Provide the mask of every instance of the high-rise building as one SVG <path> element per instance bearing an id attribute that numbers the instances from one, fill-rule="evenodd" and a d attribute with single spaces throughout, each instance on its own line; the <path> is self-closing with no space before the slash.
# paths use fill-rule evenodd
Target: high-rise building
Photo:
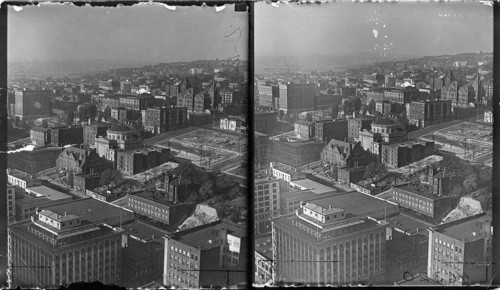
<path id="1" fill-rule="evenodd" d="M 20 90 L 15 92 L 15 115 L 24 120 L 33 120 L 38 118 L 47 117 L 51 116 L 51 102 L 50 98 L 51 94 L 49 90 L 43 91 L 36 91 Z"/>
<path id="2" fill-rule="evenodd" d="M 255 216 L 254 214 L 255 234 L 258 235 L 266 234 L 271 232 L 271 218 L 276 218 L 279 214 L 280 204 L 279 206 L 280 192 L 279 179 L 267 175 L 257 174 L 256 173 L 254 181 L 255 185 L 254 204 L 254 208 Z"/>
<path id="3" fill-rule="evenodd" d="M 7 221 L 9 225 L 15 222 L 16 218 L 15 198 L 16 196 L 16 186 L 12 185 L 7 185 Z"/>
<path id="4" fill-rule="evenodd" d="M 478 283 L 490 283 L 492 279 L 492 258 L 493 254 L 492 249 L 493 234 L 492 221 L 492 217 L 490 213 L 484 213 L 477 215 L 468 217 L 433 227 L 429 229 L 428 265 L 427 272 L 429 278 L 436 280 L 444 285 L 452 285 L 456 286 L 471 285 Z"/>
<path id="5" fill-rule="evenodd" d="M 295 213 L 283 216 L 273 221 L 273 279 L 275 283 L 282 281 L 289 283 L 298 282 L 307 283 L 340 285 L 384 281 L 385 277 L 386 237 L 387 222 L 366 215 L 366 213 L 359 215 L 345 209 L 339 204 L 327 199 L 323 199 L 302 203 Z"/>
<path id="6" fill-rule="evenodd" d="M 275 105 L 277 105 L 279 110 L 286 114 L 297 112 L 301 112 L 309 110 L 314 110 L 314 94 L 315 84 L 288 84 L 286 85 L 279 85 L 279 103 Z"/>
<path id="7" fill-rule="evenodd" d="M 11 225 L 8 230 L 8 259 L 10 267 L 8 269 L 8 281 L 10 285 L 19 285 L 23 287 L 34 287 L 42 285 L 50 288 L 81 281 L 93 281 L 98 280 L 106 284 L 119 283 L 120 279 L 121 259 L 121 232 L 113 230 L 109 225 L 92 223 L 73 213 L 59 212 L 45 209 L 40 211 L 30 220 Z"/>

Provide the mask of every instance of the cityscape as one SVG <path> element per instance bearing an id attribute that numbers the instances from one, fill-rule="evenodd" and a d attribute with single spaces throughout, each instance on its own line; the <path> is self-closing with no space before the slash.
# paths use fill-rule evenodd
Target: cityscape
<path id="1" fill-rule="evenodd" d="M 9 11 L 9 35 L 32 37 L 29 47 L 15 37 L 9 38 L 8 113 L 8 241 L 7 286 L 29 288 L 41 287 L 56 288 L 74 283 L 99 281 L 104 284 L 130 288 L 150 288 L 171 287 L 196 289 L 204 287 L 239 287 L 247 282 L 248 246 L 247 223 L 248 219 L 246 164 L 248 153 L 247 123 L 248 99 L 248 13 L 245 6 L 228 5 L 223 11 L 208 7 L 179 7 L 173 12 L 160 5 L 112 8 L 63 6 L 42 7 L 26 7 L 20 12 Z M 64 27 L 51 19 L 65 12 Z"/>
<path id="2" fill-rule="evenodd" d="M 455 286 L 492 285 L 494 279 L 492 206 L 493 162 L 493 12 L 490 6 L 467 3 L 410 3 L 398 5 L 341 3 L 322 5 L 242 3 L 213 7 L 149 5 L 106 7 L 47 5 L 9 9 L 8 31 L 6 208 L 7 236 L 1 271 L 3 287 L 52 288 L 91 281 L 128 288 L 237 289 L 270 286 Z"/>
<path id="3" fill-rule="evenodd" d="M 323 6 L 313 5 L 298 8 L 288 5 L 274 6 L 257 3 L 255 9 L 255 44 L 254 183 L 255 283 L 259 285 L 349 286 L 358 285 L 436 286 L 489 285 L 492 280 L 492 152 L 493 146 L 492 105 L 493 95 L 492 10 L 478 5 L 429 3 L 388 5 L 375 3 L 355 5 L 344 3 Z"/>

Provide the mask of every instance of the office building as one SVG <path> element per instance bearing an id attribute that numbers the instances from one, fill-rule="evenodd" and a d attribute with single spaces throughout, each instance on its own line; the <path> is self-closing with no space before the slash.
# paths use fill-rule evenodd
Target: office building
<path id="1" fill-rule="evenodd" d="M 37 127 L 32 127 L 30 130 L 30 139 L 32 143 L 34 145 L 42 147 L 47 146 L 51 144 L 51 135 L 50 130 L 49 128 Z"/>
<path id="2" fill-rule="evenodd" d="M 197 288 L 215 286 L 219 287 L 233 285 L 246 281 L 246 262 L 248 255 L 246 230 L 228 222 L 220 221 L 174 233 L 165 237 L 165 249 L 163 279 L 163 284 L 167 286 L 173 286 L 177 288 Z M 234 272 L 229 272 L 224 270 L 234 270 Z"/>
<path id="3" fill-rule="evenodd" d="M 47 117 L 51 116 L 51 92 L 47 90 L 41 91 L 17 90 L 15 92 L 15 116 L 19 117 L 20 119 L 30 121 L 34 120 L 38 118 Z"/>
<path id="4" fill-rule="evenodd" d="M 288 84 L 286 85 L 279 85 L 279 99 L 275 106 L 278 106 L 278 110 L 285 114 L 288 114 L 296 112 L 301 112 L 310 110 L 314 110 L 314 94 L 315 84 Z"/>
<path id="5" fill-rule="evenodd" d="M 50 132 L 51 136 L 51 145 L 55 147 L 62 147 L 68 145 L 78 145 L 83 144 L 83 127 L 57 127 L 55 128 L 51 128 Z"/>
<path id="6" fill-rule="evenodd" d="M 143 120 L 144 130 L 148 131 L 155 134 L 160 134 L 164 133 L 168 131 L 172 131 L 182 127 L 187 124 L 188 119 L 186 107 L 162 107 L 160 108 L 147 108 L 143 113 Z"/>
<path id="7" fill-rule="evenodd" d="M 108 128 L 108 126 L 104 125 L 84 125 L 83 128 L 83 144 L 85 149 L 94 149 L 95 147 L 95 141 L 97 137 L 102 136 L 106 136 L 106 132 Z"/>
<path id="8" fill-rule="evenodd" d="M 255 216 L 254 214 L 255 235 L 257 236 L 262 234 L 271 233 L 271 218 L 276 218 L 279 214 L 280 188 L 278 179 L 267 175 L 255 174 L 254 184 L 255 188 L 254 201 L 254 208 Z"/>
<path id="9" fill-rule="evenodd" d="M 436 124 L 447 121 L 452 117 L 451 104 L 451 100 L 439 100 L 437 101 L 427 101 L 413 102 L 406 104 L 406 112 L 407 118 L 409 123 L 414 125 L 418 127 L 424 127 Z"/>
<path id="10" fill-rule="evenodd" d="M 321 141 L 328 142 L 333 139 L 344 141 L 348 138 L 348 120 L 320 120 L 315 122 L 315 134 L 314 138 Z"/>
<path id="11" fill-rule="evenodd" d="M 468 217 L 436 226 L 429 229 L 429 244 L 427 272 L 428 277 L 436 280 L 446 286 L 462 286 L 480 284 L 489 284 L 494 278 L 492 272 L 493 253 L 492 248 L 493 238 L 492 217 L 490 213 L 481 213 L 481 214 Z"/>

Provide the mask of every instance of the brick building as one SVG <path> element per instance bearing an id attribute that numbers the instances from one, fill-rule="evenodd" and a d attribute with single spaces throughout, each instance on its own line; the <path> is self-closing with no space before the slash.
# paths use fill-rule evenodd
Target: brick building
<path id="1" fill-rule="evenodd" d="M 55 147 L 61 147 L 67 145 L 78 145 L 83 144 L 83 127 L 57 127 L 55 128 L 51 128 L 50 132 L 51 134 L 51 145 Z"/>
<path id="2" fill-rule="evenodd" d="M 38 118 L 47 117 L 51 116 L 51 92 L 47 90 L 34 91 L 24 90 L 15 90 L 15 115 L 21 119 L 30 121 Z"/>
<path id="3" fill-rule="evenodd" d="M 7 160 L 7 167 L 19 170 L 25 172 L 29 174 L 33 174 L 52 168 L 56 167 L 56 160 L 63 149 L 59 148 L 35 148 L 31 151 L 22 151 L 9 154 Z"/>
<path id="4" fill-rule="evenodd" d="M 145 147 L 143 148 L 138 148 L 130 150 L 117 150 L 116 163 L 116 168 L 124 174 L 129 175 L 134 175 L 165 163 L 170 160 L 170 148 Z"/>
<path id="5" fill-rule="evenodd" d="M 30 139 L 33 144 L 42 147 L 47 146 L 51 144 L 51 133 L 49 128 L 37 127 L 32 127 L 30 130 Z"/>
<path id="6" fill-rule="evenodd" d="M 271 145 L 271 151 L 270 160 L 276 162 L 288 165 L 294 167 L 300 167 L 313 162 L 320 160 L 321 156 L 321 152 L 325 146 L 325 142 L 321 141 L 315 141 L 311 140 L 309 141 L 292 142 L 282 141 L 274 141 Z"/>
<path id="7" fill-rule="evenodd" d="M 348 138 L 348 120 L 342 120 L 327 120 L 315 121 L 315 139 L 321 141 L 328 142 L 333 139 L 344 141 Z"/>
<path id="8" fill-rule="evenodd" d="M 381 143 L 381 162 L 387 166 L 387 167 L 396 169 L 414 162 L 418 161 L 427 157 L 434 154 L 435 150 L 434 146 L 434 142 L 416 140 L 390 144 Z"/>
<path id="9" fill-rule="evenodd" d="M 424 127 L 436 124 L 447 121 L 452 117 L 451 104 L 451 100 L 440 100 L 436 101 L 414 102 L 406 104 L 406 113 L 409 124 L 413 124 L 419 127 Z"/>

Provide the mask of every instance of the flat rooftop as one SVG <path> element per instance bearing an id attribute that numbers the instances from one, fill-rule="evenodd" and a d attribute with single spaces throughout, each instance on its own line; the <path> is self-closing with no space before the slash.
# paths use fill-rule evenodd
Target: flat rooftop
<path id="1" fill-rule="evenodd" d="M 374 218 L 383 218 L 385 213 L 388 217 L 391 213 L 398 212 L 398 205 L 386 201 L 357 191 L 352 191 L 350 192 L 341 193 L 321 198 L 310 198 L 307 202 L 313 203 L 324 208 L 328 208 L 330 205 L 343 209 L 347 212 L 360 217 L 366 216 L 370 216 Z"/>
<path id="2" fill-rule="evenodd" d="M 312 180 L 308 179 L 304 179 L 302 180 L 298 180 L 292 181 L 291 180 L 290 185 L 295 185 L 303 187 L 317 194 L 325 193 L 330 192 L 334 192 L 338 191 L 336 189 L 322 184 Z"/>
<path id="3" fill-rule="evenodd" d="M 270 233 L 269 235 L 263 236 L 255 239 L 255 251 L 258 252 L 268 259 L 272 259 L 272 236 Z"/>
<path id="4" fill-rule="evenodd" d="M 71 198 L 71 196 L 62 192 L 53 189 L 42 185 L 43 186 L 37 186 L 26 188 L 26 192 L 29 192 L 33 194 L 37 195 L 37 197 L 45 197 L 49 199 L 50 200 L 58 200 L 67 198 Z"/>
<path id="5" fill-rule="evenodd" d="M 215 222 L 193 228 L 184 231 L 178 232 L 172 235 L 173 239 L 195 248 L 207 249 L 218 246 L 220 245 L 218 235 L 220 230 L 227 229 L 227 233 L 241 238 L 246 236 L 246 229 L 243 229 L 233 224 L 219 220 Z"/>
<path id="6" fill-rule="evenodd" d="M 435 230 L 453 238 L 461 240 L 466 239 L 472 240 L 482 238 L 486 232 L 483 229 L 484 223 L 488 223 L 491 225 L 492 220 L 492 216 L 487 213 L 482 213 L 482 214 L 462 219 L 448 223 L 435 227 Z M 490 228 L 487 229 L 490 230 Z M 476 235 L 473 234 L 476 233 Z"/>
<path id="7" fill-rule="evenodd" d="M 133 218 L 133 212 L 108 203 L 91 198 L 81 199 L 43 208 L 49 210 L 55 213 L 62 215 L 65 213 L 81 216 L 82 220 L 86 220 L 93 223 L 98 223 L 110 219 L 114 219 L 122 217 L 123 224 L 130 219 L 131 214 Z"/>
<path id="8" fill-rule="evenodd" d="M 163 238 L 165 235 L 171 233 L 167 231 L 159 229 L 148 224 L 143 222 L 136 221 L 123 225 L 122 228 L 124 230 L 124 234 L 127 234 L 135 237 L 147 242 L 154 241 L 158 241 L 163 242 Z"/>
<path id="9" fill-rule="evenodd" d="M 430 189 L 426 188 L 420 188 L 416 186 L 410 184 L 407 184 L 403 185 L 396 186 L 393 188 L 396 188 L 409 192 L 428 198 L 433 200 L 439 198 L 439 197 L 431 192 Z"/>
<path id="10" fill-rule="evenodd" d="M 388 218 L 385 220 L 389 223 L 389 227 L 401 230 L 409 234 L 421 233 L 428 236 L 428 231 L 426 230 L 434 225 L 416 219 L 401 213 Z"/>

